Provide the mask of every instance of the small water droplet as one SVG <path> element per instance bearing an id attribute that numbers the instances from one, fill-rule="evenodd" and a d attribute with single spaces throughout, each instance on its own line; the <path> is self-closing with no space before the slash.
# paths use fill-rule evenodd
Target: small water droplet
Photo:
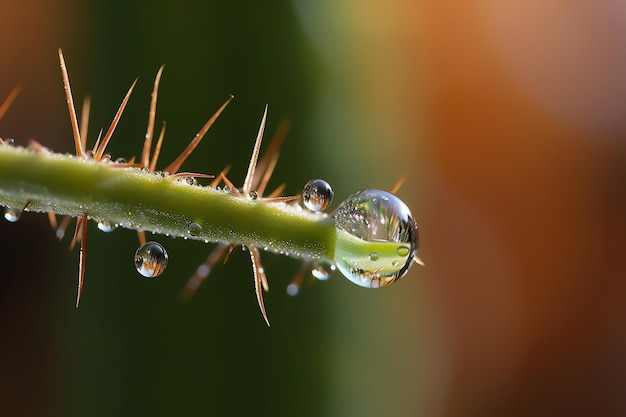
<path id="1" fill-rule="evenodd" d="M 202 231 L 202 226 L 199 224 L 195 222 L 193 222 L 188 225 L 188 227 L 187 232 L 192 236 L 199 236 Z"/>
<path id="2" fill-rule="evenodd" d="M 198 185 L 197 179 L 193 177 L 189 176 L 184 178 L 185 183 L 189 185 Z"/>
<path id="3" fill-rule="evenodd" d="M 309 210 L 316 211 L 323 211 L 329 206 L 333 198 L 333 192 L 331 186 L 326 181 L 319 179 L 308 181 L 305 185 L 302 192 L 302 200 L 304 204 Z"/>
<path id="4" fill-rule="evenodd" d="M 408 256 L 410 252 L 410 248 L 406 246 L 399 246 L 396 251 L 396 252 L 399 256 L 404 257 Z"/>
<path id="5" fill-rule="evenodd" d="M 248 197 L 253 200 L 257 200 L 258 198 L 259 197 L 257 192 L 255 191 L 250 191 Z"/>
<path id="6" fill-rule="evenodd" d="M 115 225 L 109 222 L 105 221 L 99 221 L 97 227 L 98 225 L 98 229 L 104 232 L 108 233 L 114 231 L 116 227 Z"/>
<path id="7" fill-rule="evenodd" d="M 338 233 L 335 255 L 335 263 L 344 276 L 356 284 L 363 287 L 377 288 L 390 284 L 405 275 L 415 259 L 418 247 L 418 227 L 408 207 L 395 195 L 381 190 L 371 189 L 358 192 L 342 203 L 334 216 Z"/>
<path id="8" fill-rule="evenodd" d="M 11 208 L 7 207 L 5 210 L 4 216 L 7 221 L 14 223 L 18 221 L 20 216 L 20 209 Z"/>
<path id="9" fill-rule="evenodd" d="M 134 259 L 135 266 L 138 272 L 143 276 L 147 278 L 152 278 L 161 275 L 166 268 L 168 263 L 168 255 L 164 247 L 157 242 L 151 241 L 143 244 L 136 251 Z"/>
<path id="10" fill-rule="evenodd" d="M 329 275 L 328 271 L 321 266 L 318 266 L 312 270 L 311 273 L 316 279 L 324 281 L 329 279 Z"/>

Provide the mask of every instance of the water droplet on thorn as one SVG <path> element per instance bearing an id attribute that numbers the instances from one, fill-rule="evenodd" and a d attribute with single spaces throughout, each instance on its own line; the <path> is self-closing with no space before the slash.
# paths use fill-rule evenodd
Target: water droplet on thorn
<path id="1" fill-rule="evenodd" d="M 329 206 L 332 201 L 334 194 L 330 185 L 326 181 L 319 179 L 308 181 L 305 185 L 302 192 L 302 199 L 305 206 L 312 211 L 323 211 Z"/>

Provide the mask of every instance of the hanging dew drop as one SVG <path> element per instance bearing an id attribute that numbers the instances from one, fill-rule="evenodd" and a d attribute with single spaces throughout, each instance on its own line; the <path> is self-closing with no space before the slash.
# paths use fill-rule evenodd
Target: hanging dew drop
<path id="1" fill-rule="evenodd" d="M 318 280 L 325 281 L 329 279 L 330 275 L 330 274 L 327 269 L 322 266 L 323 265 L 319 265 L 312 269 L 311 274 Z"/>
<path id="2" fill-rule="evenodd" d="M 352 282 L 362 287 L 376 288 L 388 285 L 405 275 L 415 260 L 418 247 L 418 227 L 408 207 L 396 196 L 383 190 L 371 189 L 358 192 L 342 203 L 334 216 L 338 232 L 335 253 L 335 262 L 338 269 Z"/>
<path id="3" fill-rule="evenodd" d="M 326 181 L 319 179 L 308 181 L 305 185 L 302 192 L 302 200 L 304 205 L 311 211 L 323 211 L 329 206 L 332 201 L 334 193 L 330 185 Z"/>
<path id="4" fill-rule="evenodd" d="M 147 278 L 153 278 L 161 275 L 166 268 L 168 263 L 168 255 L 164 247 L 160 244 L 153 241 L 142 244 L 136 251 L 134 259 L 135 266 L 138 272 L 143 276 Z"/>
<path id="5" fill-rule="evenodd" d="M 194 236 L 194 237 L 199 236 L 202 231 L 202 226 L 199 224 L 195 222 L 189 223 L 187 231 L 189 235 Z"/>
<path id="6" fill-rule="evenodd" d="M 14 223 L 18 221 L 20 216 L 20 209 L 11 208 L 7 207 L 5 210 L 5 212 L 4 216 L 7 221 Z"/>
<path id="7" fill-rule="evenodd" d="M 114 231 L 116 228 L 117 227 L 113 224 L 109 222 L 105 221 L 100 221 L 97 226 L 99 230 L 100 230 L 107 233 Z"/>

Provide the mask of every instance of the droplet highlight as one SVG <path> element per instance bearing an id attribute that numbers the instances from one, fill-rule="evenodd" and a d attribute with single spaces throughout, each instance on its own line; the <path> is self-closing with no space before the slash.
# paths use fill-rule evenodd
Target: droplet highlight
<path id="1" fill-rule="evenodd" d="M 143 276 L 147 278 L 153 278 L 162 274 L 166 268 L 168 263 L 168 255 L 164 247 L 157 242 L 151 241 L 143 244 L 136 251 L 134 259 L 135 266 L 138 272 Z"/>
<path id="2" fill-rule="evenodd" d="M 194 236 L 194 237 L 199 236 L 202 231 L 202 226 L 199 224 L 195 222 L 189 223 L 187 231 L 189 235 Z"/>
<path id="3" fill-rule="evenodd" d="M 377 288 L 389 285 L 405 275 L 415 260 L 418 247 L 418 227 L 409 209 L 404 202 L 392 193 L 376 189 L 362 190 L 351 196 L 341 204 L 334 216 L 338 234 L 334 259 L 338 269 L 352 282 L 362 287 Z"/>
<path id="4" fill-rule="evenodd" d="M 312 211 L 323 211 L 329 206 L 332 201 L 334 193 L 330 185 L 326 181 L 319 179 L 308 181 L 305 185 L 302 192 L 302 200 L 305 207 Z"/>

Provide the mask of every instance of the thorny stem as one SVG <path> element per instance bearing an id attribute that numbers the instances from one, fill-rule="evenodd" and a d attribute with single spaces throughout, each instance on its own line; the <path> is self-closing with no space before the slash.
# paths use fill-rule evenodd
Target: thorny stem
<path id="1" fill-rule="evenodd" d="M 99 134 L 92 152 L 85 152 L 89 103 L 85 101 L 80 127 L 77 120 L 67 69 L 61 50 L 59 56 L 77 156 L 54 154 L 33 140 L 29 149 L 14 147 L 0 139 L 0 203 L 12 212 L 18 207 L 22 207 L 17 217 L 28 207 L 28 211 L 47 212 L 52 224 L 56 224 L 55 213 L 65 216 L 56 234 L 62 238 L 71 216 L 78 220 L 71 248 L 80 240 L 78 291 L 76 302 L 78 308 L 85 276 L 87 226 L 90 219 L 136 230 L 142 243 L 146 241 L 145 232 L 220 243 L 189 281 L 182 294 L 186 298 L 190 297 L 224 253 L 237 245 L 247 246 L 251 257 L 257 301 L 264 319 L 269 326 L 262 293 L 270 289 L 261 263 L 259 248 L 306 259 L 308 267 L 321 258 L 332 263 L 338 254 L 342 262 L 349 258 L 363 280 L 380 282 L 379 273 L 384 272 L 388 278 L 382 286 L 394 281 L 398 267 L 398 257 L 402 257 L 396 241 L 365 241 L 346 233 L 338 232 L 333 217 L 286 204 L 300 196 L 280 196 L 283 185 L 265 197 L 264 192 L 277 162 L 279 150 L 287 128 L 283 123 L 264 156 L 258 159 L 267 116 L 266 106 L 255 143 L 247 174 L 241 189 L 236 188 L 226 177 L 227 167 L 209 187 L 198 186 L 193 177 L 213 179 L 213 175 L 178 172 L 182 164 L 200 142 L 220 114 L 232 99 L 232 95 L 205 124 L 181 154 L 161 172 L 154 173 L 165 130 L 164 123 L 151 159 L 150 153 L 154 131 L 158 88 L 163 68 L 159 68 L 153 89 L 143 151 L 139 162 L 112 163 L 105 151 L 136 83 L 132 84 L 102 141 Z M 0 107 L 0 118 L 14 97 L 15 89 Z M 421 263 L 414 253 L 406 259 L 407 269 L 413 260 Z M 214 188 L 222 180 L 228 192 Z M 379 256 L 395 262 L 377 263 Z M 411 244 L 417 249 L 415 238 Z"/>
<path id="2" fill-rule="evenodd" d="M 8 207 L 20 207 L 29 199 L 28 211 L 51 212 L 80 218 L 85 213 L 95 221 L 106 221 L 127 228 L 198 240 L 255 246 L 306 258 L 333 259 L 337 235 L 333 217 L 297 209 L 282 203 L 267 202 L 262 199 L 253 200 L 244 195 L 238 197 L 213 188 L 189 185 L 185 182 L 133 168 L 116 167 L 114 163 L 95 162 L 94 160 L 3 145 L 0 149 L 0 205 Z M 203 230 L 196 236 L 190 235 L 187 230 L 191 221 L 200 224 Z"/>

